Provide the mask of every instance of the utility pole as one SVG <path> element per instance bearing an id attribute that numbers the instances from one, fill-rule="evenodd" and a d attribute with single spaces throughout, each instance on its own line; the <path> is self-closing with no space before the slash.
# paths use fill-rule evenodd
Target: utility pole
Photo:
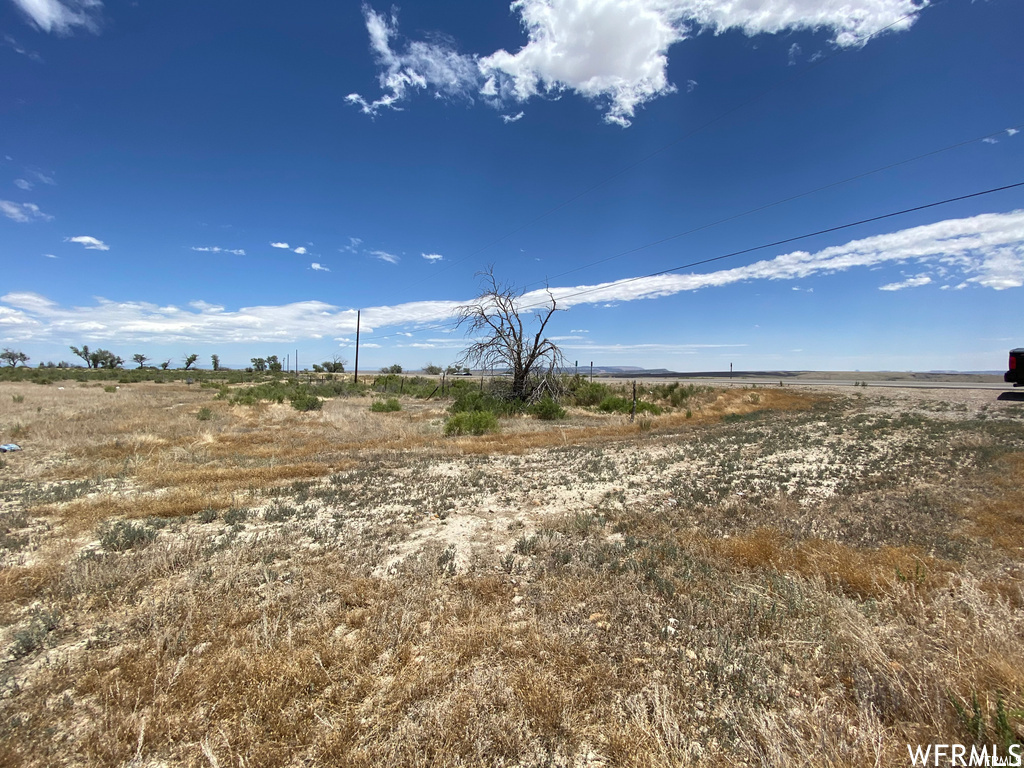
<path id="1" fill-rule="evenodd" d="M 590 364 L 590 381 L 593 382 L 593 361 L 591 361 Z"/>
<path id="2" fill-rule="evenodd" d="M 354 383 L 358 384 L 358 374 L 359 352 L 360 330 L 360 325 L 361 311 L 357 309 L 357 333 L 355 354 L 354 375 Z"/>

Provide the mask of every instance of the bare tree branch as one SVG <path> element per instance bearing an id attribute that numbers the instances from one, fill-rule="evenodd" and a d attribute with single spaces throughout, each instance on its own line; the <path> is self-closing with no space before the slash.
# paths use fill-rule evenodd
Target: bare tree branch
<path id="1" fill-rule="evenodd" d="M 512 285 L 499 282 L 494 273 L 492 266 L 477 275 L 481 278 L 481 293 L 475 301 L 456 309 L 457 326 L 464 328 L 468 337 L 475 339 L 459 358 L 460 364 L 486 368 L 499 366 L 508 369 L 512 376 L 512 398 L 525 400 L 530 396 L 531 379 L 545 363 L 549 371 L 561 365 L 564 359 L 559 348 L 544 335 L 547 325 L 557 309 L 557 301 L 548 289 L 549 302 L 533 314 L 539 326 L 532 340 L 527 337 L 519 304 L 523 294 Z"/>

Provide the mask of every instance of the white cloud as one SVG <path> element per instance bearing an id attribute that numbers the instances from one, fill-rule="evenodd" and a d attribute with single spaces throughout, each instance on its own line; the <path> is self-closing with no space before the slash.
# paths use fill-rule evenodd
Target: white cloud
<path id="1" fill-rule="evenodd" d="M 524 117 L 525 112 L 521 111 L 514 115 L 503 114 L 501 117 L 504 123 L 508 124 L 516 122 Z"/>
<path id="2" fill-rule="evenodd" d="M 32 183 L 22 178 L 14 179 L 14 185 L 20 189 L 24 191 L 30 191 L 33 187 Z"/>
<path id="3" fill-rule="evenodd" d="M 359 247 L 363 241 L 359 238 L 351 237 L 349 239 L 349 244 L 338 249 L 341 252 L 357 253 Z"/>
<path id="4" fill-rule="evenodd" d="M 271 242 L 270 245 L 271 247 L 279 249 L 290 249 L 290 245 L 285 242 Z"/>
<path id="5" fill-rule="evenodd" d="M 307 255 L 308 252 L 306 248 L 302 246 L 300 246 L 293 249 L 294 254 L 295 253 L 301 255 Z"/>
<path id="6" fill-rule="evenodd" d="M 44 254 L 43 253 L 44 257 L 52 259 L 56 259 L 58 258 L 56 255 L 52 254 Z"/>
<path id="7" fill-rule="evenodd" d="M 983 143 L 992 144 L 997 144 L 998 140 L 994 138 L 988 137 L 982 139 Z"/>
<path id="8" fill-rule="evenodd" d="M 1007 128 L 1006 131 L 1007 135 L 1011 137 L 1019 133 L 1019 130 L 1014 128 Z"/>
<path id="9" fill-rule="evenodd" d="M 479 96 L 494 106 L 524 102 L 536 96 L 556 97 L 568 91 L 598 102 L 605 110 L 605 121 L 628 127 L 639 106 L 677 90 L 667 76 L 669 48 L 697 34 L 737 30 L 748 36 L 792 30 L 829 30 L 834 45 L 842 47 L 862 45 L 865 37 L 886 28 L 899 32 L 914 24 L 915 0 L 741 0 L 729 3 L 712 0 L 514 0 L 511 5 L 527 36 L 527 43 L 513 53 L 502 49 L 483 56 L 460 54 L 450 42 L 410 42 L 398 45 L 397 17 L 380 15 L 367 7 L 364 12 L 372 50 L 380 70 L 379 81 L 384 94 L 372 103 L 356 93 L 346 99 L 371 116 L 383 108 L 401 109 L 400 103 L 417 90 L 442 98 Z M 687 81 L 688 92 L 696 82 Z"/>
<path id="10" fill-rule="evenodd" d="M 797 43 L 793 43 L 788 50 L 788 66 L 795 66 L 798 58 L 802 52 L 801 46 Z"/>
<path id="11" fill-rule="evenodd" d="M 429 42 L 412 41 L 400 52 L 392 49 L 391 40 L 397 33 L 397 16 L 393 13 L 390 19 L 364 5 L 364 14 L 372 52 L 381 71 L 378 79 L 384 95 L 371 103 L 355 92 L 345 97 L 348 102 L 358 106 L 364 114 L 375 115 L 382 108 L 400 108 L 395 105 L 406 98 L 411 90 L 430 90 L 435 97 L 471 99 L 480 79 L 480 74 L 475 58 L 459 54 L 449 41 Z"/>
<path id="12" fill-rule="evenodd" d="M 69 34 L 77 27 L 93 32 L 97 32 L 103 5 L 101 0 L 12 0 L 39 30 L 64 35 Z"/>
<path id="13" fill-rule="evenodd" d="M 564 308 L 579 303 L 626 301 L 667 296 L 681 292 L 728 285 L 743 281 L 805 279 L 814 275 L 831 274 L 859 267 L 869 268 L 890 263 L 909 262 L 943 268 L 966 277 L 966 282 L 998 290 L 1024 286 L 1024 209 L 1003 214 L 993 213 L 962 219 L 953 219 L 853 241 L 812 253 L 797 251 L 744 266 L 707 273 L 661 275 L 654 277 L 633 278 L 591 286 L 581 286 L 551 289 Z M 545 298 L 545 291 L 535 291 L 524 296 L 524 304 L 541 303 Z"/>
<path id="14" fill-rule="evenodd" d="M 37 169 L 30 168 L 26 169 L 28 174 L 32 176 L 37 181 L 49 185 L 56 185 L 56 181 L 53 177 L 42 172 Z"/>
<path id="15" fill-rule="evenodd" d="M 53 219 L 53 216 L 43 213 L 38 206 L 32 203 L 20 203 L 4 200 L 0 200 L 0 213 L 17 222 L 23 223 L 35 221 L 49 221 Z"/>
<path id="16" fill-rule="evenodd" d="M 932 283 L 932 277 L 922 274 L 915 277 L 907 279 L 903 281 L 880 286 L 878 290 L 887 291 L 898 291 L 907 288 L 920 287 Z"/>
<path id="17" fill-rule="evenodd" d="M 321 263 L 313 262 L 310 267 L 313 271 L 322 271 L 329 272 L 330 269 L 320 264 Z"/>
<path id="18" fill-rule="evenodd" d="M 5 34 L 3 37 L 3 45 L 12 49 L 18 54 L 26 56 L 30 59 L 37 62 L 41 62 L 42 58 L 37 52 L 29 50 L 23 46 L 14 38 L 10 35 Z"/>
<path id="19" fill-rule="evenodd" d="M 190 249 L 198 252 L 227 253 L 242 256 L 246 255 L 245 249 L 230 249 L 213 246 L 194 246 Z"/>
<path id="20" fill-rule="evenodd" d="M 660 275 L 593 285 L 551 288 L 562 309 L 585 304 L 609 306 L 640 299 L 653 299 L 683 292 L 722 287 L 753 280 L 806 280 L 813 276 L 898 264 L 915 264 L 936 273 L 943 268 L 958 291 L 973 286 L 1002 290 L 1024 286 L 1024 210 L 943 221 L 852 241 L 812 253 L 797 251 L 730 269 L 701 273 Z M 350 338 L 356 330 L 356 311 L 314 300 L 274 306 L 257 306 L 228 310 L 218 306 L 193 303 L 189 309 L 138 302 L 114 302 L 99 298 L 93 306 L 63 307 L 36 293 L 16 292 L 0 296 L 0 320 L 11 341 L 38 339 L 79 343 L 73 339 L 119 342 L 142 341 L 214 343 L 290 341 L 327 335 Z M 376 328 L 421 325 L 450 321 L 463 301 L 423 301 L 365 308 L 362 312 L 362 330 L 367 333 Z M 520 300 L 523 309 L 547 299 L 545 290 L 528 293 Z M 911 279 L 923 286 L 925 273 Z"/>
<path id="21" fill-rule="evenodd" d="M 397 264 L 400 259 L 397 255 L 392 254 L 382 250 L 376 250 L 369 253 L 377 259 L 393 264 Z"/>
<path id="22" fill-rule="evenodd" d="M 421 257 L 431 263 L 435 263 L 439 261 L 443 260 L 443 256 L 439 254 L 429 254 L 423 253 Z"/>
<path id="23" fill-rule="evenodd" d="M 99 239 L 89 236 L 77 236 L 65 238 L 64 242 L 71 242 L 81 244 L 87 249 L 94 250 L 106 251 L 110 250 L 109 246 Z"/>
<path id="24" fill-rule="evenodd" d="M 360 345 L 364 348 L 381 348 L 381 344 L 374 343 L 370 342 L 372 343 L 363 343 Z"/>

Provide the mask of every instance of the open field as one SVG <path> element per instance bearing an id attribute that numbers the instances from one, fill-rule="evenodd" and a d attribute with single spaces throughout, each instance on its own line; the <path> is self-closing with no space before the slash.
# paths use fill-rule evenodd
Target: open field
<path id="1" fill-rule="evenodd" d="M 620 766 L 701 765 L 825 766 L 908 765 L 907 745 L 953 742 L 1008 745 L 1024 738 L 1024 405 L 983 390 L 728 388 L 700 394 L 686 408 L 636 419 L 573 407 L 564 421 L 506 418 L 498 435 L 443 437 L 445 401 L 405 399 L 398 413 L 370 413 L 371 397 L 334 397 L 321 410 L 302 414 L 286 405 L 231 405 L 213 390 L 176 384 L 42 386 L 0 383 L 0 442 L 17 441 L 25 450 L 0 456 L 0 764 L 34 766 Z"/>

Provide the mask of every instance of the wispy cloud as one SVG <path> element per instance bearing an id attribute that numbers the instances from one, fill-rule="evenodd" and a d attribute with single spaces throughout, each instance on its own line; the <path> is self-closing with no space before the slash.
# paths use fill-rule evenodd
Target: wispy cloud
<path id="1" fill-rule="evenodd" d="M 33 188 L 33 184 L 25 179 L 19 178 L 14 180 L 14 185 L 20 189 L 24 191 L 28 191 Z"/>
<path id="2" fill-rule="evenodd" d="M 36 221 L 50 221 L 54 217 L 41 211 L 37 205 L 32 203 L 17 203 L 12 201 L 0 200 L 0 213 L 17 222 L 24 223 Z"/>
<path id="3" fill-rule="evenodd" d="M 903 281 L 905 287 L 928 284 L 929 273 L 942 274 L 955 291 L 978 286 L 999 290 L 1024 286 L 1024 210 L 945 221 L 851 241 L 814 252 L 796 251 L 738 267 L 702 273 L 671 274 L 592 285 L 552 287 L 562 309 L 580 305 L 615 306 L 630 301 L 671 296 L 682 292 L 718 288 L 758 280 L 807 280 L 812 277 L 881 266 L 915 264 L 924 269 L 918 274 Z M 0 322 L 10 340 L 64 340 L 82 338 L 110 341 L 225 342 L 280 341 L 331 336 L 349 338 L 355 331 L 356 311 L 316 300 L 273 306 L 243 307 L 235 310 L 192 304 L 193 310 L 140 302 L 113 302 L 101 298 L 93 306 L 63 307 L 39 294 L 16 291 L 0 297 Z M 371 307 L 362 310 L 362 328 L 365 334 L 384 327 L 406 327 L 447 322 L 468 299 L 410 302 L 396 305 Z M 525 310 L 548 299 L 545 290 L 525 294 L 519 303 Z M 567 348 L 609 351 L 623 348 L 582 344 Z M 84 244 L 101 243 L 93 238 L 77 238 Z M 680 349 L 697 345 L 674 345 Z"/>
<path id="4" fill-rule="evenodd" d="M 329 272 L 330 269 L 323 265 L 317 262 L 313 262 L 310 267 L 311 270 L 316 271 L 320 271 Z"/>
<path id="5" fill-rule="evenodd" d="M 421 257 L 431 263 L 435 263 L 441 261 L 444 257 L 439 254 L 429 254 L 423 253 Z"/>
<path id="6" fill-rule="evenodd" d="M 349 237 L 349 244 L 338 249 L 340 252 L 357 253 L 359 247 L 363 242 L 361 238 Z"/>
<path id="7" fill-rule="evenodd" d="M 387 263 L 396 264 L 400 261 L 400 257 L 382 250 L 374 250 L 369 253 L 376 258 Z"/>
<path id="8" fill-rule="evenodd" d="M 42 58 L 37 52 L 29 50 L 20 44 L 15 38 L 6 34 L 3 36 L 2 47 L 9 47 L 17 53 L 23 55 L 36 62 L 41 62 Z"/>
<path id="9" fill-rule="evenodd" d="M 231 249 L 214 246 L 192 246 L 191 250 L 199 252 L 226 253 L 241 256 L 247 255 L 244 249 Z"/>
<path id="10" fill-rule="evenodd" d="M 399 37 L 397 17 L 384 15 L 363 7 L 371 50 L 380 69 L 379 80 L 383 94 L 373 102 L 354 92 L 346 99 L 367 114 L 376 115 L 382 109 L 397 109 L 414 93 L 422 91 L 441 98 L 480 99 L 496 107 L 572 92 L 596 102 L 605 110 L 605 121 L 627 127 L 639 106 L 677 90 L 667 77 L 669 48 L 695 35 L 736 30 L 750 37 L 800 29 L 829 29 L 836 47 L 863 45 L 864 37 L 887 28 L 893 33 L 911 27 L 919 6 L 912 0 L 762 0 L 758 2 L 718 3 L 698 0 L 518 0 L 511 5 L 527 35 L 527 42 L 514 53 L 502 49 L 486 55 L 459 53 L 452 42 L 435 36 L 432 42 L 404 41 Z M 799 50 L 790 49 L 794 62 Z M 502 115 L 506 122 L 519 118 Z"/>
<path id="11" fill-rule="evenodd" d="M 65 238 L 64 242 L 69 242 L 81 244 L 87 249 L 94 250 L 106 251 L 110 250 L 109 246 L 102 241 L 92 236 L 76 236 Z"/>
<path id="12" fill-rule="evenodd" d="M 38 30 L 64 35 L 71 34 L 77 27 L 92 32 L 98 32 L 103 5 L 102 0 L 13 0 L 14 4 L 20 8 Z"/>
<path id="13" fill-rule="evenodd" d="M 919 287 L 930 284 L 933 280 L 930 276 L 922 274 L 899 282 L 890 283 L 879 287 L 879 290 L 886 291 L 897 291 L 909 288 Z"/>
<path id="14" fill-rule="evenodd" d="M 994 138 L 990 137 L 987 137 L 982 139 L 983 144 L 984 143 L 991 144 L 997 144 L 998 140 Z"/>
<path id="15" fill-rule="evenodd" d="M 363 11 L 370 40 L 371 50 L 380 69 L 379 84 L 385 95 L 371 102 L 357 93 L 349 94 L 345 99 L 367 115 L 375 115 L 382 109 L 394 108 L 414 90 L 428 90 L 439 98 L 471 99 L 481 77 L 475 58 L 459 54 L 450 41 L 428 42 L 413 41 L 397 52 L 391 45 L 391 39 L 397 35 L 397 17 L 394 11 L 389 18 L 364 5 Z"/>
<path id="16" fill-rule="evenodd" d="M 513 115 L 505 114 L 501 115 L 502 121 L 506 124 L 508 124 L 516 122 L 523 118 L 525 114 L 523 111 L 519 111 L 517 114 Z"/>
<path id="17" fill-rule="evenodd" d="M 290 245 L 286 242 L 271 242 L 270 245 L 271 247 L 279 249 L 290 249 Z"/>

